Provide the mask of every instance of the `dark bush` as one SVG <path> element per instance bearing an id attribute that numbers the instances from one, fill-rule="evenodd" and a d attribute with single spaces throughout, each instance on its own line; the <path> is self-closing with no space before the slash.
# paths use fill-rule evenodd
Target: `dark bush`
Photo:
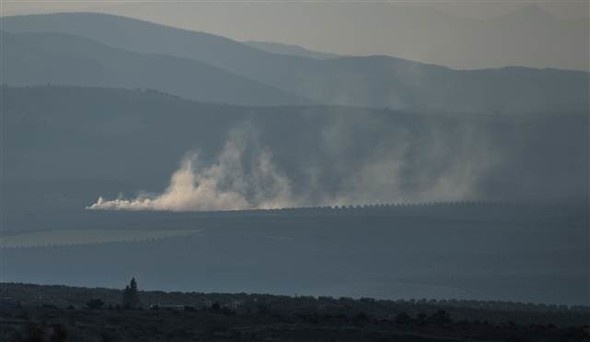
<path id="1" fill-rule="evenodd" d="M 401 312 L 396 316 L 395 321 L 398 324 L 402 325 L 406 325 L 410 323 L 411 321 L 411 319 L 409 315 L 405 312 Z"/>
<path id="2" fill-rule="evenodd" d="M 88 308 L 93 309 L 100 309 L 104 306 L 104 302 L 100 299 L 90 299 L 86 304 Z"/>

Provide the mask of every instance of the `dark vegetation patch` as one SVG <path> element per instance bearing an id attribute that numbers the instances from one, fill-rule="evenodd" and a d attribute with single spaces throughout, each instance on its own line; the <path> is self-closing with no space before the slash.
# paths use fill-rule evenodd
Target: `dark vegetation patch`
<path id="1" fill-rule="evenodd" d="M 398 301 L 304 296 L 293 297 L 256 294 L 189 293 L 150 291 L 137 291 L 137 303 L 132 291 L 3 283 L 0 287 L 0 340 L 5 341 L 407 341 L 411 342 L 448 341 L 590 341 L 590 310 L 586 307 L 571 307 L 502 302 L 402 300 Z"/>

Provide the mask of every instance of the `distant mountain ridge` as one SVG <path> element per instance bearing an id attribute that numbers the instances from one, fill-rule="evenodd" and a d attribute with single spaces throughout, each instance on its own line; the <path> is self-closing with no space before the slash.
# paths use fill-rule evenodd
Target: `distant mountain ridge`
<path id="1" fill-rule="evenodd" d="M 137 52 L 172 55 L 192 59 L 276 88 L 304 99 L 323 104 L 390 108 L 402 110 L 438 112 L 456 112 L 478 114 L 526 112 L 588 111 L 589 73 L 548 69 L 535 69 L 520 67 L 466 71 L 457 70 L 385 56 L 349 57 L 320 60 L 298 56 L 272 54 L 232 40 L 214 35 L 177 29 L 134 19 L 94 13 L 69 13 L 62 14 L 4 17 L 0 19 L 5 30 L 12 32 L 41 31 L 53 31 L 83 36 L 113 47 L 132 50 Z"/>
<path id="2" fill-rule="evenodd" d="M 190 99 L 208 102 L 253 105 L 301 104 L 310 102 L 275 88 L 190 59 L 165 55 L 145 54 L 110 47 L 80 36 L 59 33 L 33 32 L 13 34 L 5 31 L 1 33 L 3 43 L 3 83 L 18 86 L 26 85 L 55 84 L 81 86 L 96 86 L 156 89 Z"/>
<path id="3" fill-rule="evenodd" d="M 271 53 L 304 57 L 318 59 L 328 59 L 332 58 L 343 57 L 340 55 L 310 50 L 296 45 L 291 45 L 273 42 L 257 41 L 247 41 L 243 43 L 248 45 Z"/>

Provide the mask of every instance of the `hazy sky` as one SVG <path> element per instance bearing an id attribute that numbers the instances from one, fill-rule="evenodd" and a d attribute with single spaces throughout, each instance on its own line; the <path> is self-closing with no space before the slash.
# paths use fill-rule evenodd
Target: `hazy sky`
<path id="1" fill-rule="evenodd" d="M 253 40 L 279 42 L 298 45 L 315 50 L 346 55 L 368 55 L 381 54 L 464 69 L 520 65 L 588 70 L 588 31 L 589 1 L 478 1 L 474 0 L 452 1 L 284 1 L 202 1 L 180 0 L 156 1 L 122 0 L 84 1 L 52 1 L 48 0 L 26 1 L 2 0 L 2 15 L 74 11 L 96 11 L 134 17 L 177 27 L 217 34 L 241 41 Z"/>
<path id="2" fill-rule="evenodd" d="M 495 16 L 507 14 L 520 8 L 533 4 L 537 4 L 545 10 L 563 19 L 569 19 L 589 16 L 588 9 L 588 0 L 571 1 L 567 0 L 527 0 L 523 1 L 515 0 L 428 0 L 386 1 L 359 0 L 353 1 L 323 0 L 306 1 L 274 0 L 216 0 L 101 0 L 3 0 L 3 10 L 5 15 L 16 14 L 66 11 L 95 10 L 106 10 L 116 12 L 119 8 L 130 5 L 136 7 L 156 4 L 173 5 L 177 10 L 178 19 L 182 21 L 185 13 L 182 12 L 182 8 L 198 6 L 208 10 L 214 7 L 226 11 L 231 11 L 233 7 L 245 5 L 259 7 L 270 7 L 277 4 L 284 5 L 288 3 L 300 6 L 304 3 L 311 7 L 323 4 L 328 4 L 332 6 L 339 3 L 360 4 L 364 6 L 371 3 L 387 3 L 399 5 L 425 6 L 455 15 L 477 18 L 491 18 Z M 163 14 L 162 18 L 173 19 Z"/>

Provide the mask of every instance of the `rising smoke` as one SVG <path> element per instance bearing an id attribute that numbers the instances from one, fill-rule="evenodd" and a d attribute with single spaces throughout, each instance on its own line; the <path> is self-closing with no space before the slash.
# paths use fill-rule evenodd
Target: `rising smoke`
<path id="1" fill-rule="evenodd" d="M 271 152 L 266 148 L 260 146 L 252 128 L 246 125 L 232 130 L 225 145 L 214 163 L 206 166 L 201 164 L 197 153 L 189 153 L 182 161 L 179 169 L 172 175 L 169 186 L 162 194 L 154 196 L 143 194 L 133 199 L 122 199 L 106 200 L 101 197 L 86 209 L 129 210 L 157 210 L 180 211 L 218 210 L 268 209 L 292 206 L 296 204 L 291 195 L 289 179 L 278 171 L 272 159 Z"/>
<path id="2" fill-rule="evenodd" d="M 343 122 L 332 122 L 322 130 L 315 163 L 307 163 L 296 183 L 275 162 L 271 149 L 261 143 L 256 129 L 250 124 L 242 124 L 231 130 L 221 151 L 211 163 L 202 163 L 198 153 L 189 153 L 183 159 L 178 170 L 174 172 L 165 191 L 158 195 L 141 194 L 133 199 L 119 198 L 108 200 L 101 197 L 86 209 L 111 210 L 147 210 L 192 211 L 262 209 L 293 207 L 410 202 L 453 201 L 471 199 L 477 196 L 477 181 L 491 166 L 490 158 L 486 157 L 485 146 L 481 133 L 466 126 L 451 135 L 441 135 L 441 129 L 430 129 L 422 138 L 410 137 L 416 132 L 399 131 L 360 153 L 360 157 L 351 159 L 347 151 L 353 150 L 356 144 L 351 131 L 380 125 L 379 123 L 367 124 L 347 120 Z M 417 139 L 420 147 L 416 149 Z"/>

